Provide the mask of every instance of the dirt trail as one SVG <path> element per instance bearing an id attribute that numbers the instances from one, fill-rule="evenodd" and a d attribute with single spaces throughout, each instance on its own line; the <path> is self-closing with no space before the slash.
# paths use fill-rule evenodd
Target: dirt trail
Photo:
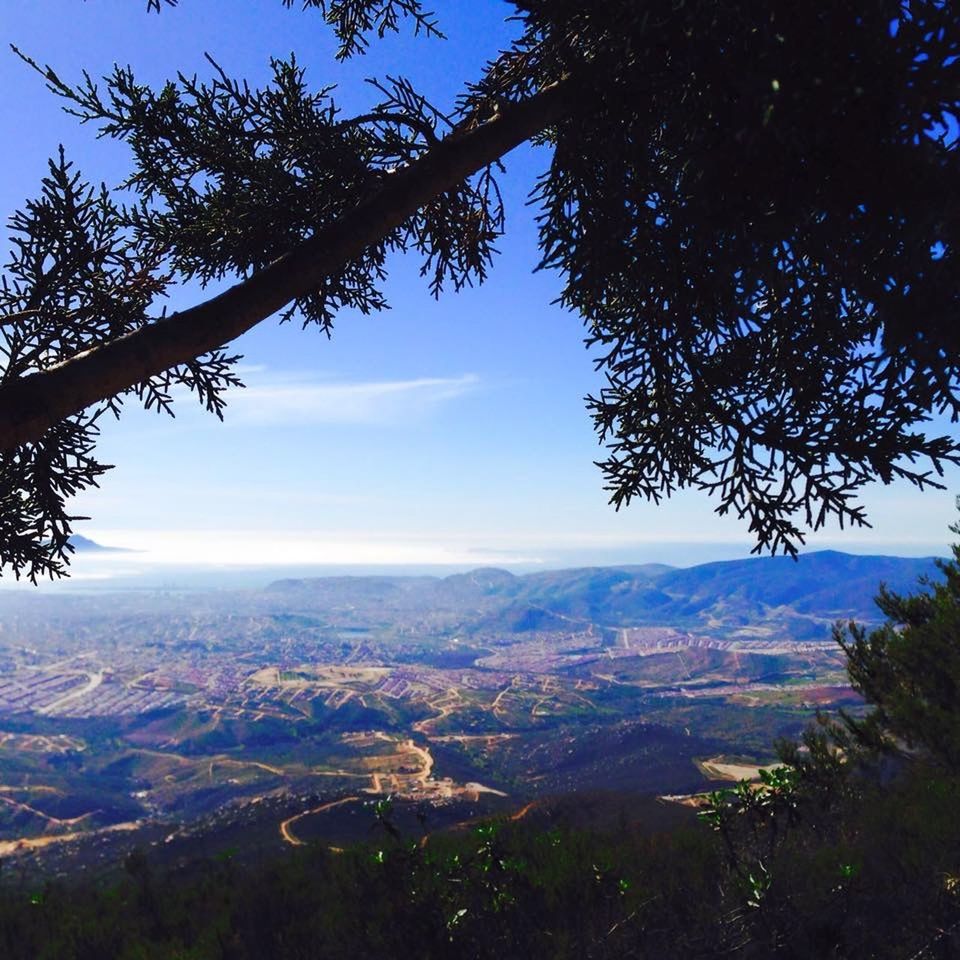
<path id="1" fill-rule="evenodd" d="M 417 745 L 416 745 L 412 739 L 407 739 L 403 744 L 403 748 L 408 751 L 417 754 L 423 761 L 423 768 L 414 776 L 423 784 L 428 780 L 432 772 L 434 761 L 430 751 Z"/>
<path id="2" fill-rule="evenodd" d="M 42 848 L 54 844 L 69 842 L 84 838 L 90 838 L 104 834 L 115 832 L 125 832 L 139 829 L 143 824 L 138 821 L 131 821 L 117 824 L 94 830 L 73 832 L 57 836 L 28 838 L 6 841 L 0 841 L 0 857 Z"/>
<path id="3" fill-rule="evenodd" d="M 99 811 L 89 811 L 76 817 L 64 819 L 53 816 L 20 801 L 4 796 L 0 796 L 0 803 L 4 803 L 18 810 L 40 818 L 57 827 L 69 827 L 81 822 Z"/>
<path id="4" fill-rule="evenodd" d="M 294 823 L 307 816 L 323 812 L 327 810 L 360 799 L 355 796 L 351 796 L 326 803 L 295 815 L 283 821 L 279 827 L 281 835 L 284 841 L 294 846 L 302 846 L 306 843 L 295 836 L 291 828 Z"/>
<path id="5" fill-rule="evenodd" d="M 412 724 L 411 729 L 419 733 L 430 735 L 427 727 L 436 723 L 453 713 L 456 706 L 462 705 L 463 700 L 456 688 L 451 687 L 447 692 L 434 701 L 428 704 L 433 709 L 438 711 L 436 715 L 418 721 Z"/>
<path id="6" fill-rule="evenodd" d="M 769 771 L 775 768 L 778 764 L 771 764 L 763 765 L 729 760 L 722 756 L 698 761 L 698 766 L 705 775 L 711 779 L 737 782 L 743 780 L 759 780 L 761 770 Z"/>
<path id="7" fill-rule="evenodd" d="M 63 791 L 51 786 L 45 785 L 39 785 L 23 784 L 19 785 L 13 784 L 0 784 L 0 792 L 15 792 L 38 793 L 52 793 L 63 796 Z"/>
<path id="8" fill-rule="evenodd" d="M 210 760 L 208 772 L 209 777 L 212 781 L 214 767 L 218 765 L 223 766 L 246 767 L 254 767 L 265 771 L 273 775 L 282 776 L 286 776 L 286 772 L 283 769 L 257 761 L 241 761 L 223 756 L 217 756 Z"/>
<path id="9" fill-rule="evenodd" d="M 518 811 L 508 818 L 512 821 L 518 821 L 522 819 L 536 806 L 537 806 L 539 801 L 535 800 L 528 803 Z"/>
<path id="10" fill-rule="evenodd" d="M 495 715 L 503 696 L 515 688 L 518 682 L 519 677 L 514 677 L 509 684 L 502 689 L 497 695 L 491 704 L 490 711 Z"/>

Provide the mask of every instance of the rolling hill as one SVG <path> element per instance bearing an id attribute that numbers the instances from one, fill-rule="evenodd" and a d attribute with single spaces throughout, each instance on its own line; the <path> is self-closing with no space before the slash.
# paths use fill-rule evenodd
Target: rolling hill
<path id="1" fill-rule="evenodd" d="M 301 600 L 338 606 L 375 601 L 386 610 L 428 608 L 438 613 L 459 614 L 484 628 L 516 632 L 554 627 L 564 619 L 615 628 L 669 624 L 677 627 L 725 633 L 776 623 L 789 627 L 789 633 L 801 637 L 823 634 L 835 620 L 874 621 L 879 617 L 873 599 L 881 582 L 896 591 L 912 591 L 921 577 L 939 577 L 934 559 L 855 555 L 834 551 L 805 553 L 797 561 L 784 557 L 764 557 L 704 564 L 686 568 L 652 565 L 561 570 L 517 576 L 500 569 L 481 569 L 444 578 L 424 577 L 337 577 L 277 581 L 266 588 L 268 593 L 296 594 Z"/>

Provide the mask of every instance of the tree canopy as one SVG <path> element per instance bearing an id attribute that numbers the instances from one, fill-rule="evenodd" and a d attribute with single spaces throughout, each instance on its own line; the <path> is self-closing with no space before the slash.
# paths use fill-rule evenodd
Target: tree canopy
<path id="1" fill-rule="evenodd" d="M 255 90 L 211 62 L 208 80 L 179 75 L 157 91 L 139 82 L 130 67 L 72 82 L 34 63 L 69 112 L 131 148 L 132 168 L 118 195 L 88 185 L 63 153 L 53 159 L 39 196 L 11 219 L 13 250 L 0 287 L 0 561 L 20 576 L 61 575 L 69 556 L 69 498 L 102 475 L 95 451 L 99 420 L 130 399 L 167 410 L 172 385 L 186 385 L 217 415 L 236 376 L 229 341 L 278 312 L 329 332 L 338 309 L 379 310 L 389 254 L 417 254 L 431 293 L 484 280 L 505 219 L 497 184 L 503 154 L 530 139 L 550 148 L 549 164 L 536 188 L 542 266 L 562 273 L 561 305 L 579 312 L 607 386 L 587 401 L 608 454 L 602 466 L 613 505 L 697 487 L 748 522 L 758 548 L 795 552 L 807 528 L 867 521 L 856 495 L 872 479 L 932 485 L 945 464 L 960 462 L 956 437 L 927 435 L 921 427 L 932 415 L 958 416 L 957 119 L 960 115 L 960 17 L 940 0 L 839 0 L 829 3 L 680 0 L 513 0 L 521 37 L 441 104 L 430 103 L 405 79 L 375 85 L 376 101 L 361 115 L 342 118 L 331 90 L 312 90 L 302 64 L 276 59 L 270 86 Z M 414 0 L 305 0 L 303 16 L 316 16 L 334 29 L 344 58 L 389 30 L 439 33 L 444 21 Z M 227 292 L 169 316 L 157 305 L 170 285 L 183 280 L 236 279 Z M 189 4 L 148 0 L 155 14 L 189 18 Z"/>
<path id="2" fill-rule="evenodd" d="M 845 715 L 845 729 L 838 726 L 835 731 L 844 747 L 899 754 L 940 767 L 955 776 L 960 768 L 960 544 L 952 545 L 953 560 L 937 561 L 943 581 L 926 584 L 927 589 L 910 595 L 900 595 L 881 586 L 876 602 L 887 619 L 881 627 L 871 630 L 853 623 L 834 633 L 844 652 L 851 684 L 873 708 L 863 719 Z M 949 528 L 960 535 L 960 523 Z"/>

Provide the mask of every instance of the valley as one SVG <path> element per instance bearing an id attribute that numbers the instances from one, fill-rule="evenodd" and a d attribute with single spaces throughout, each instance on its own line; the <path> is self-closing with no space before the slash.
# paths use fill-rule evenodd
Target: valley
<path id="1" fill-rule="evenodd" d="M 797 563 L 766 559 L 690 568 L 608 568 L 527 575 L 487 569 L 449 577 L 348 577 L 277 581 L 257 590 L 43 596 L 10 592 L 0 599 L 0 855 L 59 870 L 100 862 L 135 844 L 194 842 L 200 831 L 242 823 L 266 845 L 298 845 L 316 836 L 337 844 L 371 819 L 364 806 L 388 797 L 410 816 L 439 825 L 486 812 L 515 812 L 540 798 L 601 789 L 650 796 L 693 792 L 771 761 L 775 736 L 796 736 L 818 709 L 857 706 L 829 627 L 836 619 L 871 617 L 870 599 L 880 578 L 907 589 L 931 562 L 815 553 Z"/>

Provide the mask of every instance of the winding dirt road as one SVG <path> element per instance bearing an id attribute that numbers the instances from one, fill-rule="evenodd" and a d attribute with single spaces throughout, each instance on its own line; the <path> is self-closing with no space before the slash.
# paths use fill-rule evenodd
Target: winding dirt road
<path id="1" fill-rule="evenodd" d="M 295 822 L 307 816 L 323 812 L 329 809 L 351 802 L 359 800 L 355 795 L 326 803 L 295 815 L 283 821 L 279 827 L 281 835 L 284 841 L 294 846 L 301 846 L 306 844 L 293 833 L 291 827 Z"/>

